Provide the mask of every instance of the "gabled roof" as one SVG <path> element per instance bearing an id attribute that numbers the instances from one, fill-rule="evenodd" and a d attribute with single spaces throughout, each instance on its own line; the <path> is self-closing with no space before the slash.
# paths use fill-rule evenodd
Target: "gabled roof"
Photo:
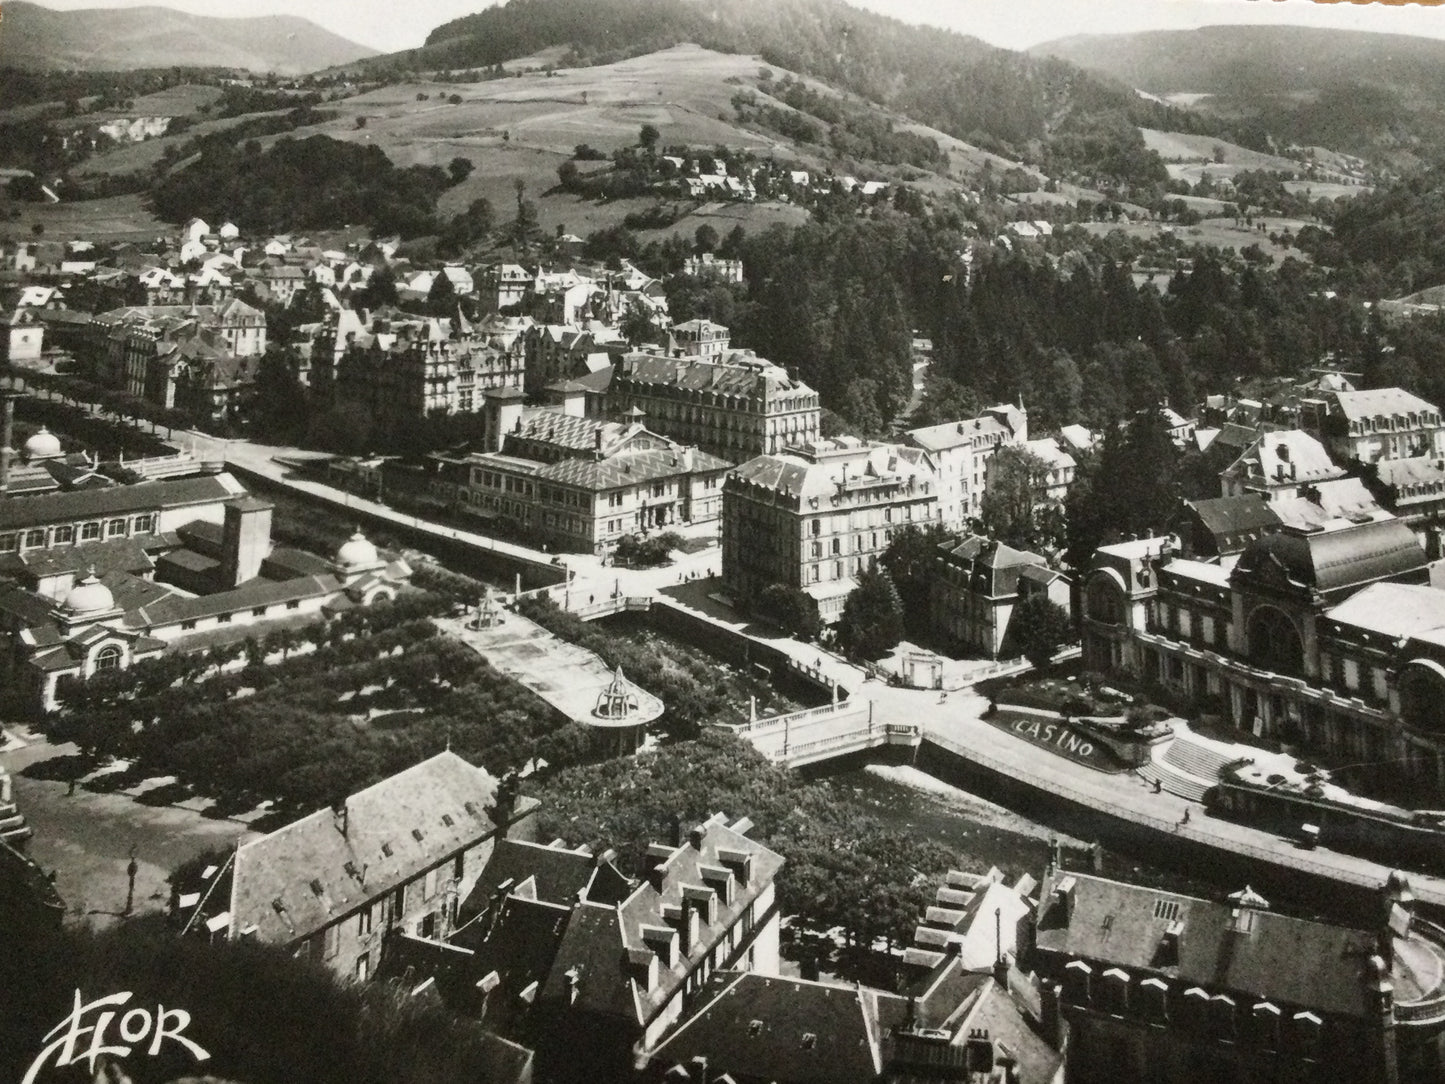
<path id="1" fill-rule="evenodd" d="M 599 461 L 581 458 L 566 459 L 544 466 L 535 473 L 537 478 L 598 492 L 646 483 L 659 479 L 694 473 L 723 472 L 731 467 L 730 462 L 696 449 L 676 450 L 659 449 L 621 453 Z"/>
<path id="2" fill-rule="evenodd" d="M 495 795 L 497 780 L 448 750 L 346 798 L 343 818 L 326 808 L 236 849 L 231 906 L 233 935 L 240 936 L 253 927 L 262 941 L 287 944 L 309 935 L 492 834 L 497 828 L 485 811 Z"/>
<path id="3" fill-rule="evenodd" d="M 746 836 L 743 822 L 729 827 L 721 813 L 693 830 L 687 843 L 651 859 L 660 890 L 652 880 L 642 880 L 623 902 L 608 905 L 585 901 L 575 905 L 553 967 L 540 995 L 544 1000 L 569 1002 L 582 1010 L 618 1017 L 636 1026 L 648 1023 L 673 998 L 690 970 L 736 925 L 760 894 L 771 885 L 784 860 L 780 855 Z M 744 857 L 749 866 L 746 881 L 734 875 L 731 901 L 715 897 L 716 922 L 699 921 L 698 939 L 685 954 L 679 949 L 676 965 L 668 967 L 643 938 L 643 926 L 666 928 L 676 921 L 686 895 L 705 889 L 704 869 L 727 870 L 733 857 Z M 650 987 L 643 978 L 648 971 L 647 960 L 657 967 L 658 982 Z"/>
<path id="4" fill-rule="evenodd" d="M 0 530 L 17 529 L 124 513 L 163 510 L 224 501 L 247 492 L 232 475 L 222 474 L 139 483 L 92 490 L 51 493 L 0 502 Z"/>
<path id="5" fill-rule="evenodd" d="M 1185 516 L 1192 514 L 1213 539 L 1220 556 L 1240 552 L 1246 543 L 1256 537 L 1278 529 L 1282 522 L 1272 503 L 1259 494 L 1251 493 L 1232 497 L 1222 497 L 1182 502 Z"/>
<path id="6" fill-rule="evenodd" d="M 970 535 L 961 540 L 944 543 L 938 548 L 944 560 L 966 571 L 970 578 L 970 588 L 989 597 L 996 598 L 1014 594 L 1019 580 L 1026 568 L 1048 568 L 1046 559 L 1035 553 L 1017 550 L 1003 543 L 976 535 Z"/>
<path id="7" fill-rule="evenodd" d="M 795 978 L 725 971 L 714 974 L 698 994 L 698 1008 L 651 1056 L 658 1066 L 684 1065 L 697 1056 L 706 1059 L 709 1075 L 728 1072 L 733 1078 L 771 1081 L 787 1084 L 872 1084 L 883 1070 L 879 1000 L 907 1004 L 904 998 L 854 985 L 837 985 Z"/>
<path id="8" fill-rule="evenodd" d="M 973 444 L 976 440 L 998 438 L 1006 441 L 1021 432 L 1026 424 L 1026 416 L 1017 407 L 1003 404 L 972 418 L 910 430 L 905 435 L 910 442 L 929 451 L 941 451 Z"/>
<path id="9" fill-rule="evenodd" d="M 156 565 L 138 539 L 125 538 L 46 549 L 33 549 L 0 557 L 0 574 L 9 574 L 32 580 L 93 568 L 101 576 L 111 571 L 123 571 L 134 574 L 153 571 Z"/>
<path id="10" fill-rule="evenodd" d="M 1380 416 L 1389 417 L 1413 413 L 1439 416 L 1439 408 L 1420 397 L 1399 387 L 1391 387 L 1361 390 L 1339 391 L 1332 393 L 1341 413 L 1351 422 Z"/>
<path id="11" fill-rule="evenodd" d="M 506 893 L 514 893 L 530 882 L 529 898 L 569 906 L 583 898 L 592 898 L 598 902 L 616 902 L 631 891 L 632 885 L 612 865 L 584 849 L 575 850 L 510 839 L 498 841 L 471 894 L 460 907 L 463 916 L 481 913 L 488 907 L 494 894 L 506 887 Z M 592 896 L 594 881 L 598 883 L 599 895 Z"/>
<path id="12" fill-rule="evenodd" d="M 242 610 L 294 601 L 334 595 L 341 589 L 341 582 L 335 575 L 321 575 L 278 581 L 255 578 L 230 590 L 194 597 L 170 596 L 146 607 L 143 615 L 147 627 L 166 625 L 235 613 Z M 200 561 L 190 566 L 193 571 L 204 571 L 215 565 L 211 558 L 200 557 Z M 161 560 L 172 561 L 175 555 L 169 555 Z"/>
<path id="13" fill-rule="evenodd" d="M 1200 986 L 1210 992 L 1232 991 L 1293 1007 L 1355 1017 L 1370 1013 L 1364 976 L 1367 959 L 1378 950 L 1375 936 L 1369 932 L 1109 880 L 1081 872 L 1050 870 L 1042 887 L 1037 922 L 1037 942 L 1039 949 L 1101 964 L 1154 972 Z M 1163 962 L 1158 954 L 1165 931 L 1174 922 L 1181 923 L 1176 962 Z M 1234 915 L 1248 909 L 1249 932 L 1235 932 Z M 1071 880 L 1071 901 L 1066 904 L 1059 889 Z"/>
<path id="14" fill-rule="evenodd" d="M 1323 444 L 1311 435 L 1300 430 L 1282 430 L 1258 435 L 1253 443 L 1224 473 L 1248 482 L 1270 486 L 1292 485 L 1318 482 L 1344 477 L 1346 472 L 1334 464 Z"/>

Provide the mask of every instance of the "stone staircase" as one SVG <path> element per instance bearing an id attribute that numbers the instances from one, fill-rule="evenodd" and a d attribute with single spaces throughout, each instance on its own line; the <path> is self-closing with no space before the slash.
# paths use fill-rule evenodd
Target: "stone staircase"
<path id="1" fill-rule="evenodd" d="M 1221 769 L 1238 757 L 1232 747 L 1180 730 L 1174 739 L 1161 749 L 1154 749 L 1151 761 L 1139 769 L 1139 774 L 1149 782 L 1158 782 L 1163 790 L 1192 801 L 1202 801 L 1210 787 L 1217 783 Z"/>

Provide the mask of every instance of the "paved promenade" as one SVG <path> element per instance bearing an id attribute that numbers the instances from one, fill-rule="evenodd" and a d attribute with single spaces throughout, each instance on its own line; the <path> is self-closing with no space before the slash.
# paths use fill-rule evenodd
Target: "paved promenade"
<path id="1" fill-rule="evenodd" d="M 449 635 L 481 654 L 494 668 L 520 682 L 577 723 L 597 727 L 608 725 L 594 714 L 601 693 L 613 682 L 614 675 L 594 653 L 559 639 L 522 615 L 508 612 L 501 626 L 480 630 L 468 627 L 469 618 L 438 619 L 435 623 Z M 627 725 L 641 726 L 661 716 L 665 706 L 656 696 L 634 685 L 637 706 Z"/>

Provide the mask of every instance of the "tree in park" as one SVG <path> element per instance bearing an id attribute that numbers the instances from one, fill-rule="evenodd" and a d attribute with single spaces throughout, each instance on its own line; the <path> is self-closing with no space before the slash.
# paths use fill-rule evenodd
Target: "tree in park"
<path id="1" fill-rule="evenodd" d="M 1041 591 L 1035 591 L 1019 601 L 1014 608 L 1008 627 L 1008 643 L 1038 669 L 1046 668 L 1060 648 L 1073 640 L 1073 625 L 1066 611 Z"/>
<path id="2" fill-rule="evenodd" d="M 816 604 L 813 599 L 800 589 L 779 583 L 774 583 L 765 588 L 759 595 L 757 606 L 759 614 L 799 639 L 814 640 L 821 632 L 821 623 Z"/>
<path id="3" fill-rule="evenodd" d="M 976 417 L 981 409 L 977 394 L 973 389 L 950 378 L 931 374 L 926 377 L 922 402 L 909 419 L 910 426 L 916 428 L 956 422 Z"/>
<path id="4" fill-rule="evenodd" d="M 904 634 L 903 607 L 895 586 L 887 571 L 875 566 L 858 575 L 857 585 L 847 597 L 838 630 L 841 643 L 851 655 L 870 659 L 880 657 L 898 645 Z"/>
<path id="5" fill-rule="evenodd" d="M 877 380 L 860 377 L 849 382 L 838 399 L 837 412 L 849 423 L 855 434 L 867 438 L 883 433 L 886 421 L 880 408 L 881 392 Z"/>
<path id="6" fill-rule="evenodd" d="M 903 607 L 905 624 L 909 630 L 917 635 L 924 635 L 929 631 L 930 591 L 938 549 L 949 537 L 949 532 L 940 524 L 917 525 L 909 524 L 896 531 L 884 553 L 880 556 L 879 563 L 892 579 Z"/>
<path id="7" fill-rule="evenodd" d="M 273 345 L 267 349 L 258 366 L 255 387 L 254 411 L 255 420 L 269 433 L 293 438 L 305 425 L 308 415 L 308 408 L 304 389 L 298 377 L 299 360 L 293 347 Z"/>
<path id="8" fill-rule="evenodd" d="M 1164 419 L 1156 408 L 1137 413 L 1122 430 L 1112 426 L 1106 428 L 1103 446 L 1098 454 L 1086 460 L 1066 500 L 1067 537 L 1067 561 L 1075 568 L 1086 568 L 1098 546 L 1133 535 L 1146 536 L 1162 531 L 1178 505 L 1181 453 L 1174 445 Z"/>
<path id="9" fill-rule="evenodd" d="M 1026 548 L 1035 544 L 1037 539 L 1035 488 L 1037 481 L 1047 473 L 1047 464 L 1037 455 L 1020 445 L 1005 445 L 997 450 L 987 461 L 985 490 L 980 503 L 980 517 L 989 536 L 1010 546 Z"/>
<path id="10" fill-rule="evenodd" d="M 633 306 L 623 318 L 618 329 L 628 343 L 635 347 L 655 339 L 658 333 L 657 327 L 645 311 Z"/>

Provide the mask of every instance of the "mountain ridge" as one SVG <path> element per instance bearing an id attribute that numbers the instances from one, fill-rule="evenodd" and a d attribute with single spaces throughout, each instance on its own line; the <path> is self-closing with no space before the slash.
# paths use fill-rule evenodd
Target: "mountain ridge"
<path id="1" fill-rule="evenodd" d="M 688 42 L 723 53 L 759 56 L 764 63 L 822 81 L 991 152 L 1047 168 L 1089 171 L 1091 160 L 1121 163 L 1128 182 L 1156 180 L 1163 167 L 1152 164 L 1137 135 L 1138 126 L 1195 131 L 1188 112 L 1142 99 L 1128 87 L 1065 62 L 1002 49 L 956 31 L 908 23 L 835 0 L 586 0 L 512 0 L 436 27 L 421 48 L 370 59 L 354 67 L 370 74 L 466 69 L 495 71 L 504 63 L 551 48 L 567 48 L 557 68 L 580 68 L 658 51 Z M 1207 132 L 1228 139 L 1224 130 Z"/>
<path id="2" fill-rule="evenodd" d="M 1189 94 L 1195 110 L 1288 144 L 1327 147 L 1359 155 L 1397 169 L 1408 169 L 1432 160 L 1445 159 L 1445 117 L 1438 105 L 1445 97 L 1445 40 L 1405 35 L 1296 26 L 1246 26 L 1226 24 L 1190 30 L 1146 31 L 1132 34 L 1076 36 L 1034 46 L 1029 54 L 1077 64 L 1100 76 L 1124 83 L 1141 93 L 1162 96 Z"/>
<path id="3" fill-rule="evenodd" d="M 347 40 L 300 16 L 280 15 L 235 18 L 195 15 L 160 6 L 56 10 L 24 0 L 7 0 L 0 30 L 0 65 L 33 70 L 129 70 L 177 66 L 235 68 L 294 76 L 376 55 L 378 51 Z"/>

